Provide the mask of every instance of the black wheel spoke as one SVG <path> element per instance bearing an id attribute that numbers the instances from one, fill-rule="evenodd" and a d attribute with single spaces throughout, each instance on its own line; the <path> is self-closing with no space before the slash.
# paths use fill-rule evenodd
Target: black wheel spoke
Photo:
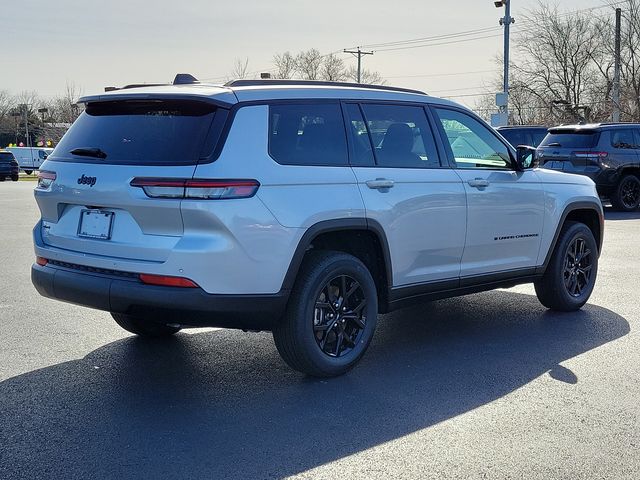
<path id="1" fill-rule="evenodd" d="M 351 287 L 347 293 L 345 295 L 345 302 L 361 287 L 357 281 L 353 281 Z"/>
<path id="2" fill-rule="evenodd" d="M 329 280 L 321 290 L 314 304 L 313 333 L 320 349 L 326 354 L 332 357 L 339 357 L 346 354 L 358 345 L 359 340 L 366 326 L 366 321 L 364 315 L 364 310 L 367 304 L 363 289 L 360 283 L 348 275 L 340 275 Z M 356 305 L 354 309 L 350 307 Z"/>
<path id="3" fill-rule="evenodd" d="M 563 270 L 563 277 L 565 286 L 567 291 L 571 296 L 578 297 L 582 295 L 589 285 L 591 280 L 592 262 L 592 251 L 588 247 L 586 239 L 581 237 L 577 237 L 571 243 L 566 253 Z"/>

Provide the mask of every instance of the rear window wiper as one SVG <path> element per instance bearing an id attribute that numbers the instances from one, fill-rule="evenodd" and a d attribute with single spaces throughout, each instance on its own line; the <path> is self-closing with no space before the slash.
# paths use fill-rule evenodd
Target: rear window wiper
<path id="1" fill-rule="evenodd" d="M 73 155 L 83 156 L 104 159 L 107 157 L 107 154 L 99 148 L 77 148 L 69 152 Z"/>

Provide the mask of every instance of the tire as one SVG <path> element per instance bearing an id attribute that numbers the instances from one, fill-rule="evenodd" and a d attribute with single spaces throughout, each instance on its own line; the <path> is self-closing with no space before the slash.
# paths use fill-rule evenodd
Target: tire
<path id="1" fill-rule="evenodd" d="M 130 332 L 143 337 L 153 337 L 157 338 L 170 336 L 180 331 L 180 327 L 174 327 L 151 321 L 138 317 L 125 314 L 111 312 L 111 315 L 118 325 L 124 329 Z"/>
<path id="2" fill-rule="evenodd" d="M 331 251 L 314 251 L 307 255 L 300 270 L 290 297 L 285 315 L 274 327 L 273 335 L 276 346 L 284 361 L 292 368 L 308 375 L 318 377 L 331 377 L 343 374 L 355 366 L 365 353 L 372 339 L 377 320 L 378 307 L 376 286 L 368 269 L 360 260 L 349 254 Z"/>
<path id="3" fill-rule="evenodd" d="M 534 284 L 538 299 L 547 308 L 558 311 L 569 312 L 578 310 L 587 302 L 593 290 L 596 280 L 598 265 L 598 247 L 592 232 L 586 225 L 578 222 L 569 221 L 563 226 L 550 261 L 542 278 Z"/>
<path id="4" fill-rule="evenodd" d="M 12 181 L 17 182 L 19 180 L 19 176 L 17 175 L 11 177 Z"/>
<path id="5" fill-rule="evenodd" d="M 30 175 L 34 172 L 32 170 L 24 170 L 27 175 Z"/>
<path id="6" fill-rule="evenodd" d="M 616 210 L 628 212 L 636 210 L 640 204 L 640 179 L 634 175 L 629 174 L 622 177 L 615 189 L 611 197 L 611 203 Z"/>

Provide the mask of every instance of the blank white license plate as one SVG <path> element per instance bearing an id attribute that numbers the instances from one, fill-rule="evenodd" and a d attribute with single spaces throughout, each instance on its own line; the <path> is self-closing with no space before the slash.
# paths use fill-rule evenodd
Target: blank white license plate
<path id="1" fill-rule="evenodd" d="M 82 210 L 80 216 L 78 231 L 78 236 L 82 237 L 107 240 L 111 238 L 112 225 L 114 216 L 114 213 L 100 210 Z"/>

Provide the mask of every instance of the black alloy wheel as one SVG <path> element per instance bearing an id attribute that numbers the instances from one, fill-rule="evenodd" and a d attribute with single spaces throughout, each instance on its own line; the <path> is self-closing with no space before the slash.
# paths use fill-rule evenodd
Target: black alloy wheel
<path id="1" fill-rule="evenodd" d="M 376 284 L 368 268 L 360 259 L 347 253 L 327 250 L 307 252 L 288 301 L 285 315 L 273 325 L 273 337 L 278 351 L 287 364 L 297 371 L 316 377 L 332 377 L 346 373 L 358 363 L 366 351 L 374 334 L 378 312 L 378 298 Z"/>
<path id="2" fill-rule="evenodd" d="M 564 284 L 567 291 L 572 297 L 580 297 L 588 286 L 590 286 L 593 263 L 593 252 L 588 248 L 586 239 L 581 237 L 575 237 L 569 247 L 565 257 L 563 274 Z"/>
<path id="3" fill-rule="evenodd" d="M 637 178 L 632 176 L 628 176 L 628 177 L 624 179 L 620 186 L 621 194 L 621 198 L 623 206 L 627 209 L 633 209 L 637 208 L 640 201 L 640 183 Z"/>
<path id="4" fill-rule="evenodd" d="M 332 357 L 339 357 L 350 352 L 358 343 L 366 325 L 365 309 L 367 302 L 363 289 L 357 281 L 348 275 L 341 275 L 332 279 L 323 286 L 316 300 L 313 316 L 313 328 L 316 341 L 320 349 L 326 354 Z"/>

